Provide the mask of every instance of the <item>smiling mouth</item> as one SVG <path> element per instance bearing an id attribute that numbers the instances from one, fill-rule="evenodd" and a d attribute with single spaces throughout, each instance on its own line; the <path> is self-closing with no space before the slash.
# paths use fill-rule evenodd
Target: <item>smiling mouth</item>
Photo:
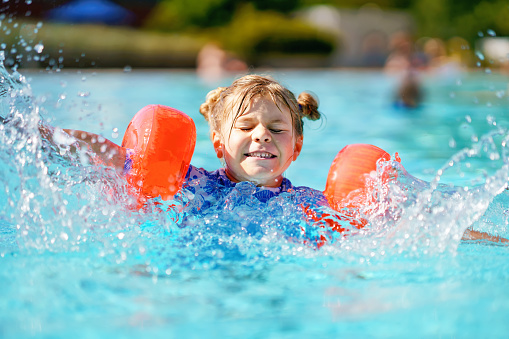
<path id="1" fill-rule="evenodd" d="M 266 152 L 252 152 L 244 154 L 247 157 L 251 157 L 262 158 L 267 159 L 276 158 L 276 156 L 270 153 Z"/>

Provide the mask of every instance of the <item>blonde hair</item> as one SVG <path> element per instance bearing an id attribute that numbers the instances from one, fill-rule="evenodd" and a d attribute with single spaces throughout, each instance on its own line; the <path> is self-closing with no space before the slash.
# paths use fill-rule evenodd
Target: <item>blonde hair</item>
<path id="1" fill-rule="evenodd" d="M 215 131 L 223 133 L 222 127 L 228 119 L 230 114 L 234 114 L 233 122 L 246 110 L 254 99 L 260 97 L 269 97 L 281 110 L 281 106 L 288 108 L 291 114 L 294 130 L 297 136 L 303 136 L 303 117 L 313 120 L 319 119 L 321 115 L 318 110 L 318 103 L 317 99 L 307 92 L 302 92 L 296 99 L 294 94 L 269 76 L 253 75 L 246 75 L 236 80 L 228 87 L 220 87 L 207 93 L 206 101 L 200 107 L 200 112 L 209 123 L 211 132 Z M 233 112 L 235 107 L 238 107 L 237 112 Z"/>

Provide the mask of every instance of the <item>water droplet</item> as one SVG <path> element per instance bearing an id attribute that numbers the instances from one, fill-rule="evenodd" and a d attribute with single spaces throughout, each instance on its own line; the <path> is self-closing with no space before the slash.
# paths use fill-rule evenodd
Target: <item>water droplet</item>
<path id="1" fill-rule="evenodd" d="M 117 138 L 119 136 L 118 129 L 119 128 L 113 128 L 112 134 L 111 135 L 113 139 Z"/>
<path id="2" fill-rule="evenodd" d="M 34 48 L 35 51 L 40 54 L 40 52 L 41 54 L 44 48 L 44 45 L 40 43 L 39 43 L 35 45 Z"/>
<path id="3" fill-rule="evenodd" d="M 484 55 L 479 51 L 476 51 L 475 53 L 476 55 L 481 61 L 485 59 Z"/>
<path id="4" fill-rule="evenodd" d="M 123 71 L 127 73 L 132 71 L 132 67 L 128 65 L 125 66 Z"/>
<path id="5" fill-rule="evenodd" d="M 451 138 L 449 141 L 449 147 L 452 148 L 456 148 L 456 143 L 455 139 Z"/>
<path id="6" fill-rule="evenodd" d="M 478 34 L 479 37 L 484 37 L 484 35 L 482 31 L 479 31 Z"/>
<path id="7" fill-rule="evenodd" d="M 81 97 L 86 97 L 90 96 L 90 92 L 78 92 L 78 96 Z"/>
<path id="8" fill-rule="evenodd" d="M 32 4 L 32 0 L 27 0 L 25 1 L 27 5 L 28 5 Z"/>
<path id="9" fill-rule="evenodd" d="M 488 29 L 487 32 L 488 35 L 492 36 L 496 36 L 496 34 L 494 30 L 490 29 Z"/>

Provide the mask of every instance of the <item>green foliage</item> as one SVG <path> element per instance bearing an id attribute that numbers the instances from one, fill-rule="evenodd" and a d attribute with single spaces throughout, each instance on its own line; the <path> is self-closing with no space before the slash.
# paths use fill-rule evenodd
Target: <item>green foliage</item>
<path id="1" fill-rule="evenodd" d="M 283 13 L 287 13 L 296 9 L 299 4 L 299 0 L 253 0 L 251 2 L 256 9 L 261 11 L 268 10 L 272 10 L 277 11 Z"/>
<path id="2" fill-rule="evenodd" d="M 329 35 L 290 17 L 293 11 L 314 5 L 331 5 L 340 8 L 360 8 L 367 5 L 375 5 L 385 10 L 397 9 L 411 12 L 416 20 L 417 28 L 417 36 L 437 37 L 446 40 L 456 36 L 464 37 L 472 46 L 478 38 L 481 32 L 485 35 L 490 30 L 499 35 L 509 35 L 509 4 L 507 0 L 333 0 L 161 0 L 146 22 L 146 27 L 151 29 L 191 34 L 215 40 L 228 49 L 236 52 L 241 56 L 251 60 L 262 54 L 273 53 L 311 53 L 326 54 L 337 48 L 335 39 Z"/>
<path id="3" fill-rule="evenodd" d="M 412 8 L 419 27 L 419 34 L 447 39 L 455 36 L 459 36 L 463 37 L 472 43 L 478 38 L 478 32 L 485 34 L 487 30 L 493 30 L 498 35 L 509 35 L 509 3 L 505 0 L 464 0 L 460 1 L 452 0 L 413 0 Z"/>
<path id="4" fill-rule="evenodd" d="M 464 13 L 455 17 L 452 22 L 453 26 L 457 28 L 456 34 L 468 37 L 476 37 L 479 31 L 486 35 L 487 30 L 493 30 L 498 35 L 509 35 L 509 3 L 505 0 L 501 0 L 497 1 L 482 1 L 475 6 L 472 11 Z"/>
<path id="5" fill-rule="evenodd" d="M 234 13 L 239 0 L 202 0 L 198 1 L 178 0 L 165 0 L 160 2 L 152 12 L 150 16 L 146 21 L 147 28 L 165 31 L 174 31 L 193 28 L 204 28 L 224 25 L 230 21 Z"/>
<path id="6" fill-rule="evenodd" d="M 226 48 L 235 52 L 248 60 L 252 60 L 264 54 L 290 53 L 307 54 L 320 54 L 325 55 L 330 54 L 335 47 L 335 38 L 329 34 L 308 25 L 299 20 L 289 18 L 280 13 L 267 11 L 261 12 L 254 9 L 253 6 L 247 5 L 239 9 L 230 24 L 222 29 L 216 36 L 220 37 L 222 42 Z"/>
<path id="7" fill-rule="evenodd" d="M 322 0 L 300 0 L 300 7 L 305 7 L 317 5 L 330 5 L 335 6 L 339 8 L 359 8 L 366 5 L 375 5 L 381 7 L 379 8 L 388 9 L 394 8 L 401 9 L 408 9 L 415 0 L 373 0 L 369 1 L 363 0 L 330 0 L 326 1 Z"/>

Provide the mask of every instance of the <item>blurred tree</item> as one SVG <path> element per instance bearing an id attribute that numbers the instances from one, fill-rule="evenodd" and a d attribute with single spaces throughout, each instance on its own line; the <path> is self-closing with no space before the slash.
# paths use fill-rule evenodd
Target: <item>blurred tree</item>
<path id="1" fill-rule="evenodd" d="M 466 10 L 460 13 L 456 12 L 456 8 L 453 6 L 453 12 L 459 14 L 455 14 L 452 23 L 455 28 L 457 35 L 463 36 L 471 41 L 473 37 L 477 37 L 479 32 L 486 36 L 488 30 L 491 30 L 498 35 L 509 35 L 509 2 L 506 0 L 484 1 L 478 2 L 470 0 L 473 4 L 471 10 Z"/>
<path id="2" fill-rule="evenodd" d="M 192 28 L 204 28 L 224 25 L 230 21 L 234 13 L 239 0 L 201 0 L 197 1 L 181 0 L 163 0 L 155 7 L 151 14 L 146 20 L 145 25 L 147 28 L 167 31 L 173 31 Z"/>
<path id="3" fill-rule="evenodd" d="M 373 4 L 385 9 L 392 8 L 402 9 L 406 9 L 410 8 L 412 4 L 415 0 L 372 0 L 370 1 L 362 0 L 313 0 L 300 0 L 300 7 L 310 6 L 317 5 L 330 5 L 335 6 L 339 8 L 358 8 L 369 4 Z"/>
<path id="4" fill-rule="evenodd" d="M 272 11 L 259 11 L 255 9 L 253 4 L 245 4 L 239 8 L 230 24 L 210 33 L 213 37 L 220 38 L 225 47 L 251 62 L 264 55 L 287 54 L 329 55 L 337 46 L 336 40 L 333 36 L 297 19 L 293 19 L 283 14 Z"/>
<path id="5" fill-rule="evenodd" d="M 509 35 L 509 2 L 506 0 L 464 0 L 460 1 L 450 0 L 413 0 L 412 10 L 418 23 L 420 35 L 424 35 L 448 39 L 454 36 L 461 36 L 472 43 L 481 35 L 485 35 L 488 30 L 494 31 L 497 35 Z"/>
<path id="6" fill-rule="evenodd" d="M 254 6 L 258 10 L 273 10 L 284 13 L 287 13 L 297 9 L 300 4 L 300 0 L 254 0 L 250 1 Z"/>
<path id="7" fill-rule="evenodd" d="M 418 26 L 417 36 L 440 38 L 446 41 L 453 37 L 463 37 L 471 47 L 481 35 L 509 35 L 509 7 L 508 0 L 363 0 L 181 0 L 160 0 L 146 22 L 146 27 L 159 30 L 190 33 L 210 37 L 218 33 L 217 38 L 227 47 L 231 48 L 241 54 L 252 55 L 275 49 L 277 45 L 282 46 L 289 50 L 308 49 L 325 52 L 330 44 L 327 37 L 312 34 L 309 27 L 304 28 L 293 22 L 289 23 L 289 14 L 296 10 L 315 5 L 331 5 L 340 8 L 360 8 L 369 4 L 374 4 L 384 10 L 396 9 L 412 12 Z M 246 14 L 246 6 L 252 9 L 251 14 Z M 297 43 L 299 31 L 304 34 Z M 288 24 L 292 27 L 291 31 L 285 28 Z"/>

